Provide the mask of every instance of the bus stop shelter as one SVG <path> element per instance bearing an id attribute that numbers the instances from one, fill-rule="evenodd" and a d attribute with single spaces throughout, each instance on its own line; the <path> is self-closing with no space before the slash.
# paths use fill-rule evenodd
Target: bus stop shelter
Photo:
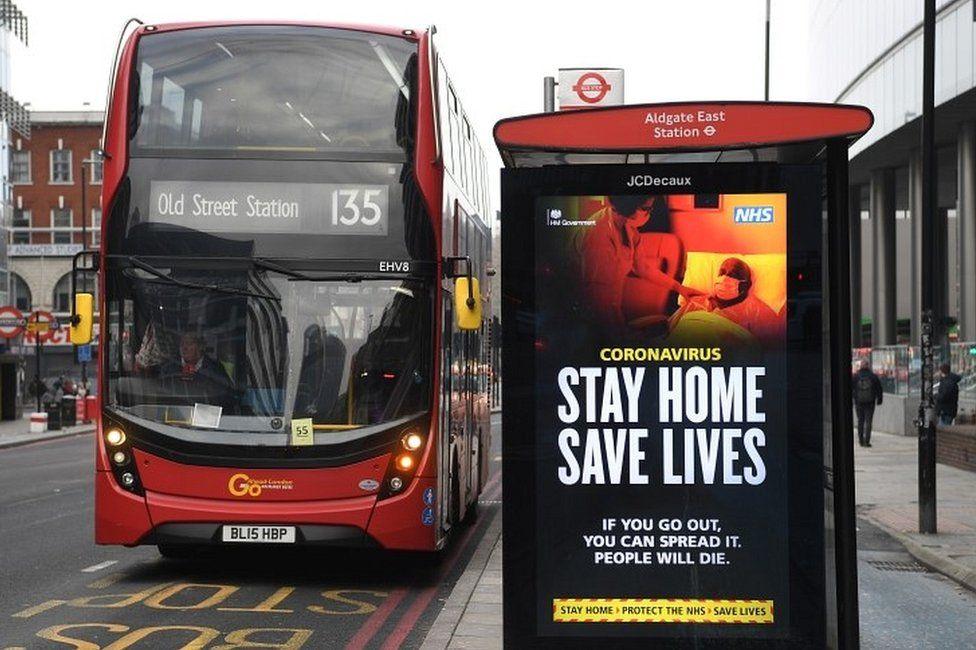
<path id="1" fill-rule="evenodd" d="M 493 133 L 502 158 L 502 309 L 504 329 L 504 643 L 509 647 L 645 646 L 650 638 L 663 647 L 858 647 L 858 630 L 851 392 L 848 146 L 872 126 L 872 114 L 864 107 L 797 103 L 707 102 L 636 105 L 515 117 L 498 122 Z"/>

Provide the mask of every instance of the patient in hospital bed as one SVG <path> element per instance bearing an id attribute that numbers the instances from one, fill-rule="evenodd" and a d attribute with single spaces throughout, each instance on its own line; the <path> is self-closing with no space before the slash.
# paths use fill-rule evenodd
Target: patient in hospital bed
<path id="1" fill-rule="evenodd" d="M 689 299 L 670 319 L 671 339 L 700 338 L 694 334 L 707 335 L 710 339 L 718 338 L 728 343 L 757 341 L 763 345 L 781 341 L 784 333 L 784 319 L 753 293 L 753 272 L 747 263 L 737 257 L 729 257 L 721 264 L 709 294 Z"/>

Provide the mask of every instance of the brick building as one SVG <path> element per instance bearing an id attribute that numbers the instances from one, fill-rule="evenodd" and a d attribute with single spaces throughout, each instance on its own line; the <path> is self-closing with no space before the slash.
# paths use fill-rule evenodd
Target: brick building
<path id="1" fill-rule="evenodd" d="M 11 275 L 11 301 L 22 310 L 40 308 L 58 312 L 70 312 L 70 273 L 72 256 L 83 248 L 85 235 L 88 247 L 98 246 L 101 218 L 99 203 L 101 183 L 101 162 L 94 162 L 101 132 L 102 113 L 93 111 L 32 112 L 32 139 L 13 138 L 10 162 L 13 187 L 13 210 L 8 251 Z M 84 164 L 85 185 L 82 189 L 82 168 Z"/>
<path id="2" fill-rule="evenodd" d="M 13 188 L 13 207 L 9 233 L 9 302 L 25 312 L 35 309 L 48 310 L 59 316 L 70 314 L 71 286 L 70 274 L 73 255 L 83 249 L 86 238 L 88 247 L 98 247 L 101 221 L 100 202 L 102 166 L 95 153 L 101 136 L 102 112 L 91 111 L 31 112 L 31 139 L 13 136 L 10 145 L 10 177 Z M 49 377 L 64 373 L 74 377 L 79 374 L 65 329 L 58 332 L 48 345 L 44 358 L 44 375 Z M 82 187 L 83 165 L 85 183 Z"/>

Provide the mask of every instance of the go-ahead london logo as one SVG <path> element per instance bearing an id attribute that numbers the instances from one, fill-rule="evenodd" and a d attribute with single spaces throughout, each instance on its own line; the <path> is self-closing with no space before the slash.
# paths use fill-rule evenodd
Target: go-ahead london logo
<path id="1" fill-rule="evenodd" d="M 292 490 L 294 486 L 294 482 L 288 479 L 256 478 L 251 478 L 248 474 L 242 473 L 236 473 L 230 477 L 227 485 L 228 491 L 232 496 L 239 497 L 250 497 L 255 498 L 261 496 L 264 490 Z"/>

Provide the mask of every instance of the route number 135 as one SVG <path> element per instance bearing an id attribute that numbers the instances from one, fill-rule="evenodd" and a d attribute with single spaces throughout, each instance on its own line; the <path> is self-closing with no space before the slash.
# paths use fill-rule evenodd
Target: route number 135
<path id="1" fill-rule="evenodd" d="M 381 205 L 386 203 L 384 195 L 384 189 L 350 188 L 339 188 L 332 191 L 332 225 L 355 226 L 362 226 L 369 227 L 378 225 L 384 218 L 383 209 Z"/>

